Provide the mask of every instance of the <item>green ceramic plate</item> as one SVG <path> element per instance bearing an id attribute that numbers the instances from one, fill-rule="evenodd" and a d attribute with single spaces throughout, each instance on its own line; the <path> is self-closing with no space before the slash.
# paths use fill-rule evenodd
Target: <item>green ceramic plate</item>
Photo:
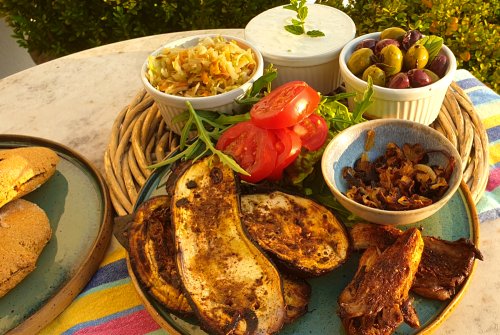
<path id="1" fill-rule="evenodd" d="M 343 266 L 322 277 L 309 280 L 312 288 L 312 294 L 308 313 L 293 324 L 287 326 L 280 331 L 279 335 L 332 334 L 345 334 L 340 321 L 336 314 L 337 306 L 337 297 L 352 279 L 357 267 L 359 256 L 353 254 Z M 479 225 L 475 206 L 466 185 L 462 183 L 461 187 L 446 205 L 436 213 L 430 217 L 413 225 L 401 226 L 402 230 L 413 226 L 422 226 L 424 235 L 437 236 L 447 240 L 455 240 L 463 237 L 468 238 L 477 245 Z M 416 331 L 405 324 L 399 327 L 394 334 L 422 334 L 434 329 L 446 316 L 452 309 L 468 286 L 469 279 L 451 301 L 442 302 L 425 299 L 415 295 L 413 304 L 417 311 L 422 327 Z M 179 318 L 165 310 L 153 297 L 142 291 L 134 277 L 133 279 L 146 307 L 159 324 L 173 334 L 178 333 L 185 335 L 202 334 L 207 334 L 199 328 L 196 319 Z M 169 167 L 157 169 L 149 178 L 139 195 L 136 206 L 155 195 L 165 194 L 165 182 L 169 173 Z M 132 277 L 133 272 L 129 271 Z"/>
<path id="2" fill-rule="evenodd" d="M 56 172 L 47 182 L 24 198 L 39 205 L 48 215 L 53 233 L 52 238 L 42 252 L 38 260 L 36 269 L 17 286 L 0 300 L 0 335 L 10 330 L 14 333 L 33 334 L 54 319 L 62 310 L 68 306 L 76 295 L 81 291 L 97 268 L 104 254 L 110 239 L 112 230 L 111 221 L 112 214 L 108 191 L 102 178 L 92 165 L 79 155 L 68 148 L 53 142 L 37 138 L 13 135 L 0 135 L 0 150 L 28 146 L 46 146 L 56 151 L 60 158 Z"/>

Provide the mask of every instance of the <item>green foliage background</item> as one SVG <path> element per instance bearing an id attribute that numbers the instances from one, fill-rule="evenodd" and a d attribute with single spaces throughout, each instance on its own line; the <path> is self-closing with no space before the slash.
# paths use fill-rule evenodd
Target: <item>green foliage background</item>
<path id="1" fill-rule="evenodd" d="M 0 13 L 14 30 L 14 36 L 20 45 L 33 53 L 40 53 L 52 58 L 61 56 L 96 46 L 137 37 L 177 31 L 216 28 L 243 28 L 252 17 L 265 10 L 288 2 L 281 0 L 180 0 L 176 1 L 156 0 L 96 0 L 88 1 L 66 0 L 0 0 Z M 496 91 L 500 92 L 500 47 L 499 21 L 500 15 L 500 0 L 485 1 L 481 0 L 348 0 L 345 7 L 342 0 L 316 1 L 345 11 L 355 21 L 358 35 L 381 30 L 388 27 L 396 26 L 421 30 L 425 34 L 439 35 L 445 39 L 445 44 L 450 47 L 457 57 L 458 67 L 467 69 Z"/>

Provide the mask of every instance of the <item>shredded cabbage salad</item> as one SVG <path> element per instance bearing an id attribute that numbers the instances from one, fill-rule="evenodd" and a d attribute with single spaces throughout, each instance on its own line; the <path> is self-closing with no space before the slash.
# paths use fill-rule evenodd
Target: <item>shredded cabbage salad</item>
<path id="1" fill-rule="evenodd" d="M 250 48 L 244 49 L 233 40 L 229 41 L 221 36 L 207 37 L 199 41 L 197 45 L 187 48 L 176 47 L 163 49 L 159 54 L 148 58 L 148 69 L 146 76 L 152 86 L 161 91 L 173 95 L 195 97 L 212 96 L 232 90 L 240 86 L 249 80 L 257 67 L 254 55 Z"/>

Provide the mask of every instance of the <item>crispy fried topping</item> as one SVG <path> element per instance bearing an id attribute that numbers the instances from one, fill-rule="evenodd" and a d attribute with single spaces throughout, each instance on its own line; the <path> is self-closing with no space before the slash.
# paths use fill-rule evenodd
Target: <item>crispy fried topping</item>
<path id="1" fill-rule="evenodd" d="M 350 199 L 370 207 L 389 210 L 406 210 L 422 208 L 439 200 L 449 187 L 448 182 L 455 164 L 453 157 L 449 157 L 447 166 L 443 167 L 427 164 L 430 152 L 425 150 L 421 144 L 411 144 L 405 143 L 402 148 L 394 143 L 387 143 L 385 154 L 377 158 L 372 163 L 368 159 L 365 152 L 353 167 L 345 167 L 342 171 L 343 178 L 348 182 L 349 188 L 346 194 Z M 434 150 L 432 153 L 441 153 Z"/>

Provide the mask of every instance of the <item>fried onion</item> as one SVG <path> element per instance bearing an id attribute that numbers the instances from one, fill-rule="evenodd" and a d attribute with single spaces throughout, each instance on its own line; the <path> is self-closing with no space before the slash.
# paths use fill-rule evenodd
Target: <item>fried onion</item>
<path id="1" fill-rule="evenodd" d="M 449 187 L 448 182 L 455 165 L 455 161 L 453 157 L 447 155 L 448 161 L 445 167 L 427 164 L 431 151 L 426 151 L 421 144 L 411 144 L 405 143 L 401 149 L 396 143 L 389 142 L 386 148 L 385 154 L 377 158 L 372 163 L 368 160 L 365 152 L 353 167 L 346 167 L 342 170 L 342 174 L 349 186 L 346 196 L 355 201 L 370 207 L 387 210 L 408 210 L 421 208 L 429 205 L 439 200 Z"/>

